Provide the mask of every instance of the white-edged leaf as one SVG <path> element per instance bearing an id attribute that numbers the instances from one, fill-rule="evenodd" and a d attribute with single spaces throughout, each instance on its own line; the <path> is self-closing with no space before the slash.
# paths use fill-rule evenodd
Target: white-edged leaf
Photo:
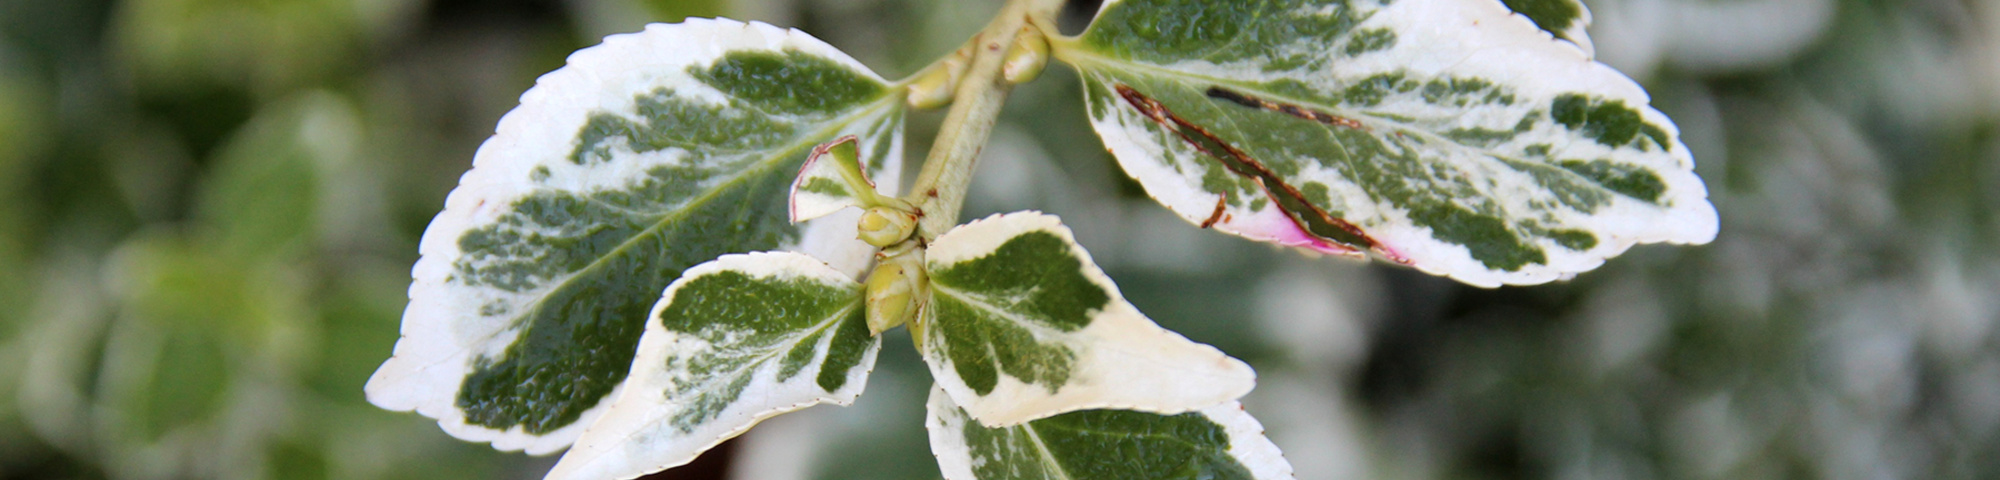
<path id="1" fill-rule="evenodd" d="M 903 112 L 900 90 L 843 53 L 801 32 L 758 23 L 697 19 L 674 25 L 653 24 L 641 33 L 609 36 L 603 44 L 573 53 L 567 66 L 545 75 L 501 121 L 424 235 L 395 356 L 382 365 L 366 387 L 370 401 L 389 410 L 412 410 L 437 419 L 446 431 L 462 439 L 492 442 L 495 448 L 548 454 L 569 444 L 600 411 L 629 371 L 649 307 L 683 269 L 728 253 L 782 249 L 802 250 L 854 275 L 869 262 L 872 248 L 854 239 L 856 212 L 795 226 L 787 220 L 786 190 L 813 146 L 843 135 L 857 135 L 881 159 L 871 162 L 884 184 L 895 185 Z"/>
<path id="2" fill-rule="evenodd" d="M 849 207 L 866 208 L 873 202 L 879 202 L 886 196 L 870 178 L 858 152 L 858 139 L 848 136 L 814 148 L 790 188 L 790 218 L 792 222 L 802 222 L 818 218 Z"/>
<path id="3" fill-rule="evenodd" d="M 1123 298 L 1116 286 L 1094 263 L 1057 217 L 1037 212 L 1018 212 L 988 217 L 951 229 L 930 243 L 925 262 L 930 291 L 913 334 L 921 337 L 920 350 L 938 384 L 985 425 L 1000 427 L 1081 409 L 1116 408 L 1172 414 L 1208 407 L 1239 398 L 1255 385 L 1255 373 L 1244 363 L 1154 324 Z"/>
<path id="4" fill-rule="evenodd" d="M 850 277 L 809 256 L 796 253 L 753 253 L 725 256 L 689 269 L 667 289 L 650 315 L 626 384 L 607 412 L 596 420 L 548 475 L 549 479 L 629 479 L 684 464 L 704 451 L 749 429 L 763 419 L 820 403 L 849 404 L 861 393 L 881 344 L 866 327 L 861 286 Z"/>
<path id="5" fill-rule="evenodd" d="M 942 388 L 933 390 L 928 403 L 930 443 L 944 477 L 949 480 L 1265 480 L 1293 479 L 1292 467 L 1265 434 L 1262 426 L 1235 401 L 1186 413 L 1170 415 L 1124 410 L 1082 410 L 1002 428 L 986 428 L 954 403 Z"/>
<path id="6" fill-rule="evenodd" d="M 1718 221 L 1674 124 L 1648 105 L 1648 96 L 1636 83 L 1492 0 L 1300 0 L 1257 2 L 1123 0 L 1108 2 L 1082 37 L 1055 41 L 1057 57 L 1080 69 L 1094 127 L 1123 166 L 1154 198 L 1195 224 L 1265 241 L 1335 253 L 1371 251 L 1378 256 L 1478 286 L 1542 283 L 1587 271 L 1640 242 L 1705 243 L 1714 237 Z"/>

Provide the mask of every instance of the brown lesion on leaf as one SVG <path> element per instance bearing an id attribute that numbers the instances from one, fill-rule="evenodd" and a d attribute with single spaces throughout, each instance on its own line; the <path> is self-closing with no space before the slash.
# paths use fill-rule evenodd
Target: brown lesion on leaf
<path id="1" fill-rule="evenodd" d="M 1367 248 L 1382 252 L 1389 251 L 1356 225 L 1331 215 L 1309 202 L 1299 190 L 1286 182 L 1260 162 L 1203 127 L 1176 116 L 1163 104 L 1127 85 L 1119 84 L 1114 87 L 1120 97 L 1147 117 L 1172 131 L 1185 142 L 1199 151 L 1217 159 L 1226 170 L 1254 181 L 1300 230 L 1321 238 L 1349 246 Z M 1203 229 L 1211 227 L 1224 212 L 1224 204 L 1219 202 L 1216 211 L 1202 224 Z M 1391 255 L 1392 259 L 1403 261 L 1400 256 Z"/>
<path id="2" fill-rule="evenodd" d="M 1297 105 L 1270 101 L 1217 86 L 1212 86 L 1205 92 L 1208 97 L 1224 100 L 1247 107 L 1263 109 L 1329 125 L 1365 131 L 1369 129 L 1360 121 Z"/>
<path id="3" fill-rule="evenodd" d="M 1224 216 L 1227 196 L 1219 196 L 1211 215 L 1200 224 L 1200 228 L 1206 229 L 1210 228 Z"/>

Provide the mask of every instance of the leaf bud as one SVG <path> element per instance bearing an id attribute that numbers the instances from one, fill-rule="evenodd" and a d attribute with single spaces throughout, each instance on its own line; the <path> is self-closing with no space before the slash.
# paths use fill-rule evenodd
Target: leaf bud
<path id="1" fill-rule="evenodd" d="M 1002 77 L 1011 84 L 1019 84 L 1033 80 L 1042 72 L 1048 61 L 1049 43 L 1039 29 L 1032 27 L 1023 27 L 1022 31 L 1016 36 L 1014 42 L 1003 58 Z"/>
<path id="2" fill-rule="evenodd" d="M 875 206 L 869 208 L 861 217 L 857 226 L 860 239 L 869 244 L 881 248 L 901 242 L 912 234 L 917 224 L 917 217 L 909 212 L 884 206 Z"/>
<path id="3" fill-rule="evenodd" d="M 909 106 L 919 109 L 937 108 L 950 103 L 953 99 L 959 79 L 968 63 L 969 53 L 964 49 L 960 49 L 926 71 L 909 85 L 906 100 Z"/>
<path id="4" fill-rule="evenodd" d="M 915 285 L 920 274 L 906 269 L 902 262 L 885 262 L 876 266 L 866 281 L 866 322 L 872 336 L 892 328 L 905 324 L 914 313 L 915 299 Z"/>

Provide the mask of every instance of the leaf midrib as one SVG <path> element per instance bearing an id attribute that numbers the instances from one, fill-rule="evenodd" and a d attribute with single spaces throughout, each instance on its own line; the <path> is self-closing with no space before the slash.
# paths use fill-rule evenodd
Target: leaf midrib
<path id="1" fill-rule="evenodd" d="M 568 287 L 571 281 L 599 269 L 607 263 L 607 259 L 623 255 L 641 239 L 655 234 L 676 220 L 682 219 L 695 208 L 712 201 L 729 188 L 767 171 L 792 154 L 816 144 L 813 140 L 830 136 L 858 120 L 874 114 L 883 107 L 896 104 L 897 95 L 883 95 L 882 99 L 869 106 L 830 120 L 826 126 L 809 134 L 800 136 L 796 141 L 773 154 L 742 169 L 734 176 L 711 186 L 679 207 L 663 214 L 650 226 L 627 238 L 605 255 L 599 257 L 540 292 L 533 303 L 526 311 L 538 312 L 551 293 Z M 518 326 L 527 315 L 516 317 L 514 324 Z"/>
<path id="2" fill-rule="evenodd" d="M 1038 453 L 1051 468 L 1051 472 L 1059 475 L 1059 480 L 1071 480 L 1070 476 L 1066 469 L 1047 447 L 1046 443 L 1040 436 L 1036 428 L 1030 423 L 1023 423 L 1021 427 L 1031 441 Z"/>
<path id="3" fill-rule="evenodd" d="M 1351 118 L 1358 118 L 1365 123 L 1422 138 L 1426 145 L 1446 145 L 1462 154 L 1489 159 L 1496 162 L 1519 162 L 1553 169 L 1557 174 L 1566 175 L 1606 194 L 1625 197 L 1629 196 L 1606 187 L 1596 180 L 1548 163 L 1531 161 L 1487 149 L 1466 144 L 1436 133 L 1428 129 L 1361 111 L 1348 110 L 1265 90 L 1239 80 L 1222 78 L 1183 71 L 1161 66 L 1101 55 L 1078 47 L 1059 50 L 1058 57 L 1075 64 L 1094 64 L 1106 66 L 1115 71 L 1121 69 L 1142 75 L 1171 80 L 1181 78 L 1226 85 L 1257 93 L 1261 97 L 1315 108 Z M 1417 159 L 1427 162 L 1452 162 L 1448 159 L 1419 155 Z M 1110 77 L 1101 73 L 1084 72 L 1086 76 Z M 1339 142 L 1331 142 L 1344 150 L 1347 146 Z"/>
<path id="4" fill-rule="evenodd" d="M 1029 329 L 1039 338 L 1052 338 L 1066 336 L 1071 333 L 1047 326 L 1043 321 L 1026 318 L 1016 313 L 992 304 L 972 293 L 956 289 L 934 281 L 929 285 L 935 293 L 940 293 L 963 302 L 994 313 L 1013 323 L 1020 324 Z M 1087 328 L 1090 323 L 1094 323 L 1097 316 L 1093 315 L 1090 322 L 1086 323 L 1083 328 Z"/>
<path id="5" fill-rule="evenodd" d="M 1358 111 L 1324 104 L 1266 90 L 1242 80 L 1223 78 L 1183 71 L 1151 64 L 1105 56 L 1079 48 L 1060 50 L 1058 57 L 1073 64 L 1093 64 L 1107 66 L 1114 70 L 1123 70 L 1154 77 L 1191 79 L 1256 92 L 1261 97 L 1315 108 L 1349 118 L 1356 118 L 1365 123 L 1375 125 L 1381 128 L 1423 137 L 1428 142 L 1439 142 L 1450 145 L 1459 150 L 1497 159 L 1502 156 L 1484 149 L 1473 147 L 1435 133 L 1429 130 L 1364 111 Z"/>
<path id="6" fill-rule="evenodd" d="M 796 336 L 784 344 L 786 348 L 773 349 L 772 352 L 783 351 L 789 351 L 805 338 L 811 337 L 825 331 L 826 327 L 839 321 L 845 314 L 853 309 L 860 302 L 854 302 L 840 309 L 838 314 L 821 323 L 818 328 L 806 334 Z M 751 365 L 761 365 L 776 353 L 768 353 L 758 356 L 754 361 L 745 363 Z M 632 438 L 642 434 L 644 430 L 635 430 L 622 437 L 617 443 L 623 444 Z M 709 391 L 709 387 L 716 384 L 716 379 L 700 383 L 700 391 Z M 742 371 L 746 369 L 741 368 L 731 370 L 732 373 Z M 710 378 L 718 378 L 723 376 L 717 375 Z M 732 375 L 728 378 L 734 378 L 738 375 Z"/>
<path id="7" fill-rule="evenodd" d="M 1186 445 L 1196 451 L 1210 452 L 1214 449 L 1172 435 L 1157 433 L 1133 433 L 1083 428 L 1054 426 L 1046 428 L 1083 434 L 1123 439 L 1140 438 Z M 1019 426 L 1030 439 L 1045 463 L 1053 467 L 1052 472 L 1061 475 L 1064 480 L 1071 478 L 1062 463 L 1049 451 L 1045 441 L 1041 437 L 1038 431 L 1045 427 L 1036 427 L 1032 421 Z M 1208 417 L 1204 414 L 1204 420 Z M 1222 453 L 1226 454 L 1226 448 Z"/>
<path id="8" fill-rule="evenodd" d="M 767 350 L 767 352 L 753 356 L 748 361 L 742 362 L 743 367 L 730 369 L 727 375 L 712 375 L 709 380 L 701 382 L 682 392 L 712 392 L 714 386 L 724 378 L 736 378 L 742 376 L 744 371 L 753 371 L 783 352 L 789 352 L 806 339 L 814 337 L 825 332 L 829 328 L 845 319 L 861 302 L 857 299 L 839 308 L 830 316 L 797 334 Z M 795 377 L 805 371 L 794 373 Z M 820 350 L 815 349 L 816 357 Z"/>

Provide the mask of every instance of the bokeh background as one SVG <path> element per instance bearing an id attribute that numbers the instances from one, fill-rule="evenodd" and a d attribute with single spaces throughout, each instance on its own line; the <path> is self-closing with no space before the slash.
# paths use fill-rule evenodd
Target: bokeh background
<path id="1" fill-rule="evenodd" d="M 1298 255 L 1190 227 L 1144 198 L 1087 130 L 1074 75 L 1060 67 L 1017 92 L 981 168 L 966 217 L 1034 207 L 1062 215 L 1133 301 L 1161 323 L 1254 363 L 1263 380 L 1246 401 L 1305 479 L 1562 478 L 2000 478 L 2000 0 L 1595 0 L 1598 57 L 1643 82 L 1681 129 L 1722 217 L 1721 235 L 1706 247 L 1643 246 L 1574 281 L 1530 288 L 1476 289 L 1398 268 Z M 421 416 L 377 410 L 363 400 L 360 386 L 393 345 L 418 237 L 497 120 L 539 74 L 560 66 L 566 53 L 648 22 L 721 15 L 804 28 L 895 78 L 956 46 L 1000 5 L 993 0 L 0 0 L 0 479 L 536 479 L 553 462 L 452 440 Z M 889 342 L 867 393 L 854 408 L 820 407 L 772 421 L 665 478 L 810 479 L 936 479 L 921 425 L 926 373 L 900 337 Z M 921 155 L 940 115 L 915 115 L 911 152 Z M 1095 7 L 1080 1 L 1064 21 L 1074 31 Z"/>

